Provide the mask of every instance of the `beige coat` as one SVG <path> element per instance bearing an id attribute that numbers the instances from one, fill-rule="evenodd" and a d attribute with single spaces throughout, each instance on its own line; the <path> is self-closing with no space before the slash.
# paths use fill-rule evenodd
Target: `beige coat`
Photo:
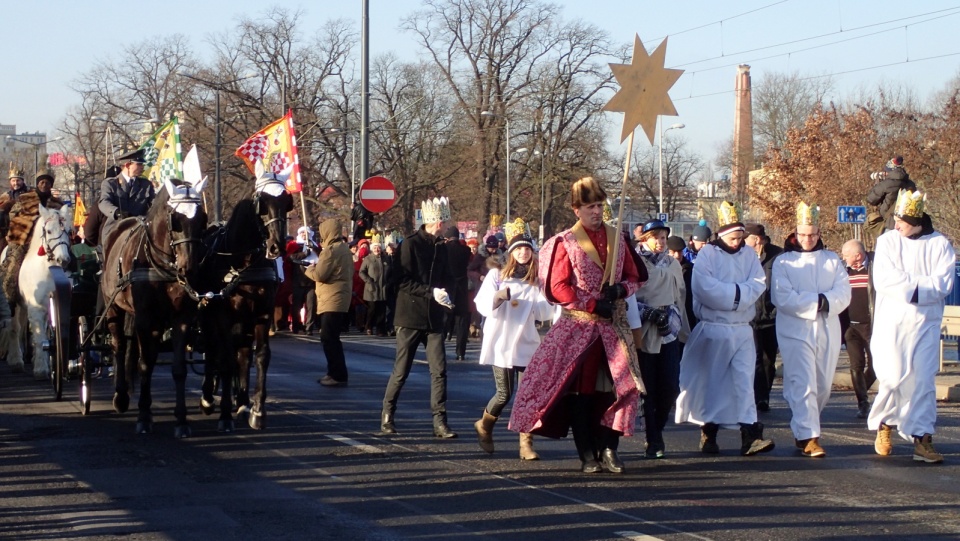
<path id="1" fill-rule="evenodd" d="M 332 218 L 321 223 L 318 234 L 321 240 L 322 250 L 316 264 L 306 268 L 305 275 L 316 282 L 317 314 L 322 314 L 328 312 L 348 312 L 351 299 L 353 274 L 354 270 L 353 260 L 349 248 L 342 238 L 341 221 Z"/>

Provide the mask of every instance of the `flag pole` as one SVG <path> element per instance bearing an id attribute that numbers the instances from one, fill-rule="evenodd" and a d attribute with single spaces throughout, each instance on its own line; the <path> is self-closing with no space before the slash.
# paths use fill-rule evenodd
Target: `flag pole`
<path id="1" fill-rule="evenodd" d="M 631 132 L 628 137 L 627 148 L 627 153 L 625 159 L 624 173 L 619 196 L 620 202 L 617 218 L 615 241 L 613 248 L 613 261 L 614 269 L 619 256 L 620 242 L 623 229 L 623 222 L 624 196 L 625 196 L 631 163 L 634 136 L 634 132 Z M 611 272 L 609 278 L 609 285 L 616 283 L 615 277 L 615 273 Z"/>
<path id="2" fill-rule="evenodd" d="M 306 211 L 305 204 L 305 199 L 303 195 L 303 191 L 302 187 L 300 193 L 299 191 L 300 198 L 302 215 L 303 219 L 303 226 L 310 227 Z"/>

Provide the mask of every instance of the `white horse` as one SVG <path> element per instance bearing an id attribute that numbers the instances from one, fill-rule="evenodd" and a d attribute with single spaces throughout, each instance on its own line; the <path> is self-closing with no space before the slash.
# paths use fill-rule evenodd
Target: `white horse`
<path id="1" fill-rule="evenodd" d="M 34 227 L 24 260 L 21 266 L 18 279 L 20 299 L 15 307 L 11 324 L 0 335 L 0 350 L 6 352 L 7 363 L 17 372 L 24 369 L 23 340 L 29 332 L 32 346 L 34 378 L 40 380 L 49 378 L 50 370 L 47 354 L 42 348 L 49 324 L 49 296 L 55 286 L 49 269 L 54 264 L 66 269 L 71 259 L 70 242 L 72 230 L 73 211 L 70 206 L 65 205 L 58 211 L 48 209 L 41 205 L 39 209 L 40 213 Z M 8 256 L 6 248 L 0 261 Z"/>

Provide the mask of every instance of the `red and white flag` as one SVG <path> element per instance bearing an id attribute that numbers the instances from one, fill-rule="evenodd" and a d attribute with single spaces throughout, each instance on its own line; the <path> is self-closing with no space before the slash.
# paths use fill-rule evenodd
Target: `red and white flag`
<path id="1" fill-rule="evenodd" d="M 281 177 L 287 175 L 285 182 L 287 191 L 291 193 L 299 193 L 302 189 L 302 185 L 296 139 L 291 109 L 285 116 L 262 129 L 250 137 L 236 150 L 235 155 L 244 161 L 252 173 L 255 171 L 255 165 L 258 161 L 262 163 L 265 171 L 269 171 Z"/>

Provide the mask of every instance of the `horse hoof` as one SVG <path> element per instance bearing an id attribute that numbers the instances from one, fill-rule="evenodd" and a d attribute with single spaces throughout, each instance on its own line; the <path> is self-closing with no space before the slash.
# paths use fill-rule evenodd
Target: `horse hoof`
<path id="1" fill-rule="evenodd" d="M 116 392 L 113 398 L 113 407 L 116 413 L 124 413 L 128 410 L 129 406 L 130 398 L 128 394 L 123 394 Z"/>
<path id="2" fill-rule="evenodd" d="M 225 433 L 230 433 L 234 432 L 235 428 L 234 421 L 232 420 L 219 420 L 217 428 L 218 432 Z"/>
<path id="3" fill-rule="evenodd" d="M 152 422 L 148 421 L 137 421 L 135 430 L 137 434 L 148 434 L 152 432 Z"/>
<path id="4" fill-rule="evenodd" d="M 189 438 L 192 434 L 189 425 L 177 425 L 175 429 L 174 435 L 175 439 L 180 439 Z"/>
<path id="5" fill-rule="evenodd" d="M 39 372 L 34 372 L 33 376 L 35 381 L 45 381 L 49 379 L 51 374 L 47 373 Z"/>
<path id="6" fill-rule="evenodd" d="M 208 401 L 206 397 L 201 396 L 200 403 L 200 409 L 205 415 L 209 415 L 213 413 L 215 409 L 215 403 L 212 401 Z"/>
<path id="7" fill-rule="evenodd" d="M 265 426 L 265 419 L 263 413 L 251 412 L 248 419 L 248 423 L 250 427 L 255 430 L 262 430 Z"/>
<path id="8" fill-rule="evenodd" d="M 15 373 L 23 373 L 24 371 L 24 363 L 20 362 L 13 365 L 12 366 L 12 372 Z"/>

